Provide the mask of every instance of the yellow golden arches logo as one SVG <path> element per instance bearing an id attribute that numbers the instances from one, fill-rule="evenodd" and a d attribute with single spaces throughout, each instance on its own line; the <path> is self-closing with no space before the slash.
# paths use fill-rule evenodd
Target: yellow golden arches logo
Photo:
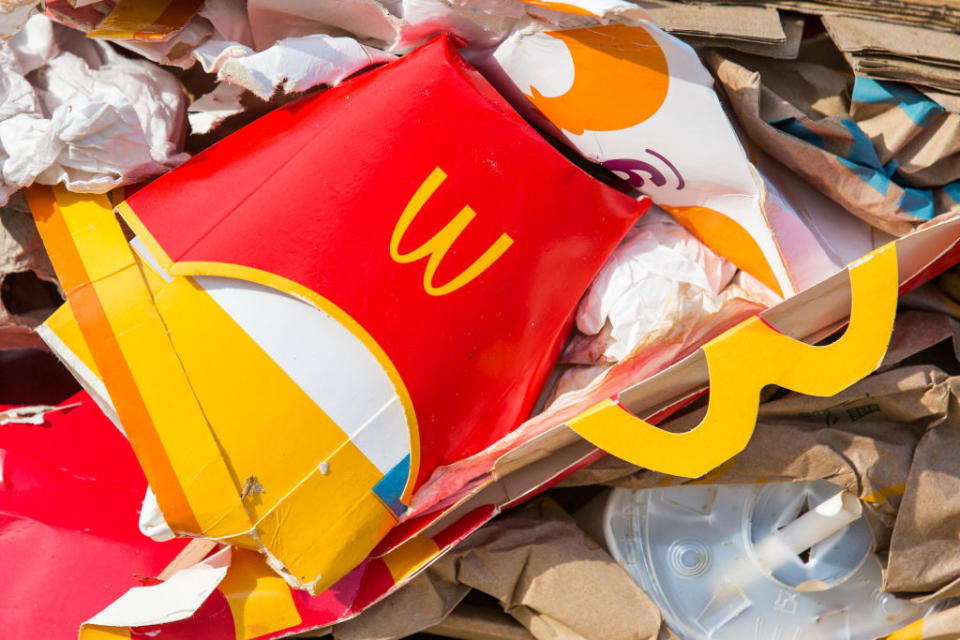
<path id="1" fill-rule="evenodd" d="M 707 412 L 701 423 L 685 433 L 668 432 L 637 418 L 616 402 L 607 400 L 568 422 L 570 428 L 598 447 L 633 464 L 675 476 L 698 477 L 717 467 L 744 449 L 749 441 L 757 420 L 760 391 L 765 385 L 774 384 L 806 395 L 831 396 L 871 373 L 881 364 L 892 333 L 898 298 L 899 268 L 895 243 L 889 243 L 849 267 L 852 303 L 848 328 L 839 339 L 827 346 L 811 346 L 778 332 L 756 316 L 738 325 L 702 347 L 710 376 L 710 394 Z"/>
<path id="2" fill-rule="evenodd" d="M 642 27 L 620 24 L 545 33 L 564 42 L 572 57 L 574 68 L 573 84 L 565 94 L 548 98 L 531 85 L 531 101 L 543 115 L 560 128 L 578 135 L 586 131 L 609 131 L 629 128 L 646 120 L 659 110 L 666 97 L 669 84 L 669 70 L 664 52 L 649 31 Z"/>
<path id="3" fill-rule="evenodd" d="M 437 166 L 417 190 L 403 211 L 392 233 L 390 244 L 390 255 L 393 260 L 402 264 L 414 262 L 424 258 L 428 259 L 424 273 L 423 286 L 428 295 L 437 296 L 445 295 L 462 287 L 477 277 L 494 263 L 514 243 L 511 237 L 504 233 L 475 261 L 465 270 L 445 284 L 437 286 L 433 282 L 435 274 L 444 257 L 455 241 L 477 214 L 470 206 L 464 206 L 457 215 L 430 239 L 417 248 L 406 253 L 400 253 L 399 245 L 410 225 L 425 203 L 446 179 L 446 173 Z"/>

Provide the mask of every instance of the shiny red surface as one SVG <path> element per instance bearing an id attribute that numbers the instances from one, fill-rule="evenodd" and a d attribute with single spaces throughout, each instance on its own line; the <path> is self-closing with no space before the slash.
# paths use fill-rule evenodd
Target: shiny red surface
<path id="1" fill-rule="evenodd" d="M 64 401 L 64 405 L 80 402 L 78 407 L 46 415 L 45 425 L 8 424 L 0 427 L 0 590 L 0 637 L 76 640 L 80 624 L 91 617 L 129 589 L 158 574 L 186 544 L 184 540 L 156 543 L 139 533 L 137 522 L 146 482 L 127 441 L 84 392 Z"/>

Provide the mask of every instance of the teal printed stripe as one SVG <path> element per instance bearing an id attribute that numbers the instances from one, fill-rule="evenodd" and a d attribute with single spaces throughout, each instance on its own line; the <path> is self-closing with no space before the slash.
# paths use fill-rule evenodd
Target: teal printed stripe
<path id="1" fill-rule="evenodd" d="M 944 112 L 945 108 L 908 85 L 893 82 L 881 81 L 858 76 L 855 80 L 852 96 L 853 102 L 868 103 L 885 103 L 897 106 L 908 116 L 913 123 L 920 127 L 926 126 L 932 118 Z"/>
<path id="2" fill-rule="evenodd" d="M 960 180 L 956 180 L 947 184 L 942 187 L 943 190 L 955 203 L 960 204 Z"/>
<path id="3" fill-rule="evenodd" d="M 781 131 L 782 131 L 807 142 L 821 149 L 826 148 L 820 136 L 809 129 L 795 117 L 789 117 L 771 121 L 767 123 Z"/>
<path id="4" fill-rule="evenodd" d="M 876 152 L 871 142 L 867 136 L 853 120 L 845 119 L 840 121 L 851 135 L 852 141 L 846 157 L 851 161 L 861 165 L 867 166 L 882 172 L 883 168 L 880 162 Z"/>
<path id="5" fill-rule="evenodd" d="M 933 193 L 931 189 L 905 188 L 903 195 L 898 202 L 898 206 L 905 212 L 917 218 L 925 220 L 931 220 L 934 216 L 934 210 Z"/>
<path id="6" fill-rule="evenodd" d="M 388 471 L 386 475 L 374 486 L 373 491 L 397 516 L 401 516 L 408 508 L 400 500 L 410 472 L 410 454 Z"/>
<path id="7" fill-rule="evenodd" d="M 837 160 L 846 168 L 871 187 L 883 196 L 887 195 L 891 180 L 881 171 L 852 162 L 842 157 L 837 156 Z"/>

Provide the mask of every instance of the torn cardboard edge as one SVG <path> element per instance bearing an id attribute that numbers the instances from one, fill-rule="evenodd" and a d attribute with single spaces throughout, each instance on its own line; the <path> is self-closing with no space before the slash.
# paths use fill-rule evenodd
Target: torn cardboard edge
<path id="1" fill-rule="evenodd" d="M 759 44 L 780 45 L 785 44 L 788 38 L 782 25 L 779 13 L 775 8 L 766 6 L 731 6 L 707 4 L 689 4 L 674 2 L 664 2 L 657 0 L 642 0 L 637 2 L 661 28 L 676 35 L 687 35 L 714 38 L 721 38 Z"/>
<path id="2" fill-rule="evenodd" d="M 796 14 L 786 15 L 781 14 L 782 27 L 785 37 L 782 43 L 772 43 L 734 38 L 720 34 L 705 36 L 688 34 L 680 32 L 673 32 L 695 48 L 710 47 L 724 48 L 750 54 L 785 60 L 792 60 L 798 58 L 805 22 L 804 16 Z"/>

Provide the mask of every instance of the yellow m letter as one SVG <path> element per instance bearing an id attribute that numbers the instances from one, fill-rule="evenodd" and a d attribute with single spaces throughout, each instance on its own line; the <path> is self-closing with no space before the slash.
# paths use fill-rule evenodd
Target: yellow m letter
<path id="1" fill-rule="evenodd" d="M 477 214 L 468 206 L 464 206 L 458 214 L 432 238 L 417 248 L 407 253 L 400 253 L 399 245 L 410 224 L 425 203 L 448 176 L 437 166 L 421 185 L 405 207 L 394 229 L 390 243 L 390 254 L 393 260 L 399 263 L 410 263 L 428 257 L 423 284 L 428 295 L 439 296 L 450 293 L 462 287 L 477 277 L 492 264 L 513 244 L 513 240 L 506 234 L 502 234 L 485 252 L 464 271 L 442 286 L 434 286 L 433 279 L 439 264 L 456 239 Z"/>
<path id="2" fill-rule="evenodd" d="M 899 267 L 895 243 L 890 243 L 849 266 L 852 302 L 849 323 L 844 335 L 827 346 L 807 345 L 773 329 L 756 316 L 741 323 L 703 346 L 710 379 L 710 396 L 706 414 L 699 425 L 684 434 L 665 431 L 634 416 L 614 400 L 606 400 L 569 421 L 568 425 L 582 437 L 610 453 L 636 465 L 676 476 L 698 477 L 712 470 L 744 449 L 749 441 L 757 421 L 760 393 L 764 385 L 773 384 L 807 395 L 828 396 L 836 394 L 877 369 L 884 357 L 893 329 L 898 297 Z"/>

